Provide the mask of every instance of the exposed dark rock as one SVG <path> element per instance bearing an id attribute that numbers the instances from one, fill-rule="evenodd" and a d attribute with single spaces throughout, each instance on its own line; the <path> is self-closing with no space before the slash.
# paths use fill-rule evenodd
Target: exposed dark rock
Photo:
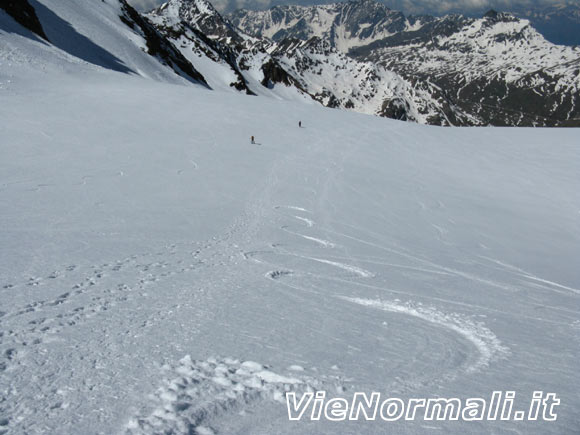
<path id="1" fill-rule="evenodd" d="M 386 117 L 399 120 L 406 121 L 409 119 L 408 114 L 410 108 L 409 107 L 407 102 L 401 99 L 395 99 L 384 102 L 380 115 Z"/>
<path id="2" fill-rule="evenodd" d="M 36 14 L 35 10 L 27 0 L 0 0 L 0 8 L 2 9 L 16 21 L 21 25 L 47 41 L 48 39 Z"/>
<path id="3" fill-rule="evenodd" d="M 498 15 L 499 16 L 498 12 L 492 9 L 489 10 L 489 11 L 484 14 L 485 19 L 486 18 L 497 19 Z"/>
<path id="4" fill-rule="evenodd" d="M 276 62 L 272 58 L 269 61 L 262 65 L 261 69 L 264 75 L 264 77 L 261 83 L 264 87 L 272 88 L 274 84 L 279 83 L 283 84 L 287 86 L 294 86 L 299 89 L 303 90 L 301 86 L 296 79 L 295 79 Z"/>
<path id="5" fill-rule="evenodd" d="M 142 32 L 145 38 L 149 54 L 158 58 L 165 64 L 172 68 L 177 74 L 189 79 L 200 83 L 209 86 L 202 74 L 198 72 L 188 60 L 168 41 L 159 32 L 147 19 L 142 16 L 124 0 L 120 0 L 121 5 L 124 13 L 120 18 L 126 25 L 136 30 L 136 26 Z"/>
<path id="6" fill-rule="evenodd" d="M 166 38 L 176 41 L 180 38 L 187 39 L 192 48 L 216 62 L 223 62 L 230 66 L 236 76 L 237 80 L 229 85 L 249 95 L 256 95 L 248 86 L 244 77 L 240 70 L 245 67 L 243 58 L 238 59 L 242 50 L 241 46 L 243 39 L 232 25 L 226 20 L 205 0 L 172 0 L 172 6 L 176 6 L 179 11 L 181 21 L 177 23 L 164 23 L 164 13 L 170 4 L 166 3 L 150 12 L 149 17 L 159 18 L 155 25 L 158 31 Z"/>

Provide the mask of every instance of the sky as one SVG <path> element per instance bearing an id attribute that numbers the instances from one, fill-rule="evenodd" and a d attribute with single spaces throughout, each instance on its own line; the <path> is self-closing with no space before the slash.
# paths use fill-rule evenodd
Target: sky
<path id="1" fill-rule="evenodd" d="M 492 8 L 502 11 L 524 10 L 532 7 L 547 6 L 569 2 L 577 4 L 580 0 L 383 0 L 385 4 L 393 9 L 400 10 L 408 14 L 415 14 L 426 13 L 435 15 L 456 12 L 468 14 L 482 12 Z M 254 9 L 265 9 L 280 4 L 297 4 L 308 5 L 333 2 L 335 1 L 299 0 L 209 0 L 220 12 L 228 12 L 239 8 Z M 140 11 L 149 10 L 165 2 L 167 0 L 127 0 Z"/>
<path id="2" fill-rule="evenodd" d="M 467 14 L 487 11 L 492 8 L 501 11 L 518 11 L 545 6 L 551 6 L 556 4 L 573 3 L 572 1 L 560 0 L 387 0 L 383 2 L 391 8 L 401 10 L 407 13 L 425 13 L 438 15 L 453 12 L 465 13 Z"/>

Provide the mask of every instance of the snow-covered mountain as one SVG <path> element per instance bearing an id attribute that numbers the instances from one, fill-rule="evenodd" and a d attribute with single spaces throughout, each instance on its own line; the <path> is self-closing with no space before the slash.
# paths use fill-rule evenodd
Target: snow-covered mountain
<path id="1" fill-rule="evenodd" d="M 2 6 L 10 15 L 66 53 L 97 66 L 144 76 L 176 81 L 179 77 L 217 89 L 309 102 L 316 101 L 326 106 L 427 124 L 450 125 L 576 125 L 580 116 L 577 107 L 580 85 L 580 48 L 557 46 L 546 41 L 526 22 L 510 15 L 491 12 L 479 20 L 455 15 L 440 18 L 428 17 L 406 17 L 373 0 L 362 0 L 311 7 L 283 6 L 260 12 L 240 11 L 224 18 L 207 0 L 171 0 L 144 16 L 140 15 L 123 0 L 110 0 L 70 5 L 66 2 L 44 0 L 31 6 L 26 2 L 8 2 Z"/>
<path id="2" fill-rule="evenodd" d="M 266 11 L 237 11 L 230 16 L 233 23 L 254 36 L 266 36 L 280 42 L 288 36 L 305 40 L 313 36 L 321 38 L 333 47 L 362 62 L 371 62 L 397 74 L 421 90 L 430 89 L 430 98 L 438 102 L 439 114 L 427 117 L 427 122 L 434 124 L 478 125 L 564 125 L 577 124 L 580 113 L 577 103 L 580 96 L 580 48 L 555 45 L 545 40 L 527 21 L 507 14 L 490 11 L 484 17 L 477 19 L 456 15 L 441 17 L 406 17 L 373 0 L 358 0 L 345 3 L 309 7 L 293 6 L 278 6 Z"/>
<path id="3" fill-rule="evenodd" d="M 351 53 L 354 57 L 381 64 L 409 79 L 432 82 L 443 90 L 445 98 L 472 116 L 474 124 L 513 125 L 564 125 L 568 122 L 578 122 L 580 114 L 580 48 L 555 45 L 547 41 L 525 20 L 518 19 L 511 15 L 490 11 L 481 19 L 470 19 L 459 16 L 449 16 L 425 25 L 419 30 L 388 38 L 378 43 L 359 48 Z"/>
<path id="4" fill-rule="evenodd" d="M 346 53 L 350 48 L 363 45 L 394 35 L 420 24 L 413 18 L 411 22 L 400 12 L 394 11 L 373 0 L 359 0 L 307 7 L 301 6 L 277 6 L 269 10 L 261 11 L 239 10 L 232 13 L 228 16 L 234 24 L 245 31 L 256 36 L 264 36 L 277 41 L 289 38 L 307 40 L 315 36 L 326 40 L 334 47 Z"/>
<path id="5" fill-rule="evenodd" d="M 16 0 L 0 4 L 0 12 L 9 15 L 0 18 L 0 30 L 20 32 L 11 21 L 11 17 L 33 33 L 45 38 L 55 48 L 71 56 L 78 61 L 82 61 L 94 66 L 157 79 L 179 83 L 184 80 L 205 85 L 205 80 L 172 44 L 167 41 L 157 30 L 124 0 L 106 0 L 91 2 L 78 2 L 70 0 Z"/>
<path id="6" fill-rule="evenodd" d="M 437 112 L 428 94 L 414 88 L 408 82 L 381 67 L 349 58 L 319 39 L 307 41 L 289 40 L 279 44 L 267 39 L 251 37 L 235 27 L 204 0 L 172 0 L 144 17 L 135 12 L 124 0 L 111 0 L 94 3 L 71 3 L 46 0 L 30 6 L 27 2 L 9 3 L 7 10 L 13 18 L 18 19 L 33 32 L 47 38 L 51 45 L 42 50 L 56 49 L 59 53 L 69 55 L 76 62 L 85 62 L 91 66 L 178 83 L 182 81 L 180 76 L 196 83 L 205 84 L 215 90 L 241 91 L 253 95 L 267 95 L 280 99 L 318 102 L 329 107 L 340 108 L 422 122 L 426 122 L 424 113 Z M 3 28 L 13 31 L 9 18 L 3 22 Z"/>
<path id="7" fill-rule="evenodd" d="M 252 46 L 256 38 L 251 38 L 242 33 L 221 16 L 207 0 L 171 0 L 149 13 L 147 17 L 167 39 L 173 43 L 189 61 L 193 63 L 207 77 L 212 88 L 226 88 L 230 87 L 251 94 L 256 94 L 255 90 L 250 89 L 248 83 L 252 78 L 244 76 L 240 70 L 239 59 L 240 53 Z M 254 82 L 252 88 L 257 89 Z"/>
<path id="8" fill-rule="evenodd" d="M 437 115 L 440 111 L 439 102 L 432 98 L 428 83 L 424 88 L 415 86 L 395 73 L 370 62 L 359 62 L 336 50 L 325 40 L 315 37 L 305 42 L 293 39 L 280 42 L 270 51 L 271 55 L 285 71 L 298 78 L 298 82 L 302 89 L 307 89 L 310 95 L 325 106 L 349 109 L 362 113 L 373 114 L 396 119 L 427 123 L 429 117 Z"/>
<path id="9" fill-rule="evenodd" d="M 364 113 L 379 115 L 425 123 L 429 117 L 440 112 L 438 102 L 431 97 L 430 93 L 382 67 L 369 62 L 358 61 L 337 50 L 326 39 L 313 36 L 306 40 L 287 38 L 277 42 L 264 38 L 251 36 L 236 28 L 228 19 L 223 17 L 206 0 L 171 0 L 146 16 L 158 28 L 207 79 L 212 88 L 241 90 L 251 94 L 273 94 L 283 98 L 313 99 L 328 107 L 349 109 Z"/>

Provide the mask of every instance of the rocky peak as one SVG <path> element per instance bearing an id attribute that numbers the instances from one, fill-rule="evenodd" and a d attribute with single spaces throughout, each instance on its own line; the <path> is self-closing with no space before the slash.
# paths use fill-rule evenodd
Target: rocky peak
<path id="1" fill-rule="evenodd" d="M 518 21 L 518 18 L 517 18 L 511 14 L 498 12 L 496 10 L 492 9 L 491 9 L 483 15 L 483 18 L 489 21 L 494 22 L 513 22 Z"/>
<path id="2" fill-rule="evenodd" d="M 400 12 L 394 11 L 375 0 L 352 0 L 348 2 L 309 6 L 276 6 L 266 11 L 256 11 L 240 10 L 233 13 L 229 16 L 234 24 L 255 37 L 266 37 L 278 41 L 288 38 L 295 38 L 307 40 L 313 37 L 318 37 L 329 40 L 333 47 L 345 52 L 354 47 L 364 45 L 402 31 L 409 25 L 404 15 Z"/>
<path id="3" fill-rule="evenodd" d="M 162 20 L 165 25 L 174 25 L 180 22 L 185 24 L 194 29 L 198 30 L 211 39 L 216 39 L 233 41 L 237 42 L 243 39 L 235 27 L 216 10 L 211 3 L 206 0 L 170 0 L 148 13 L 156 21 Z"/>
<path id="4" fill-rule="evenodd" d="M 493 9 L 490 9 L 489 11 L 485 13 L 483 17 L 486 18 L 495 19 L 498 17 L 499 13 Z"/>

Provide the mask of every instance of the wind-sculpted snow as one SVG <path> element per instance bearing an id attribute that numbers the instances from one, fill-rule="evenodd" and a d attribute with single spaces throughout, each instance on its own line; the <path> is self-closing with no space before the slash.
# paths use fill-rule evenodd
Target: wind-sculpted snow
<path id="1" fill-rule="evenodd" d="M 286 403 L 285 393 L 290 392 L 300 393 L 314 391 L 323 384 L 314 378 L 300 374 L 296 369 L 303 370 L 300 366 L 294 365 L 289 367 L 289 373 L 282 375 L 259 363 L 251 361 L 242 361 L 232 358 L 212 358 L 202 361 L 195 361 L 188 355 L 181 359 L 176 367 L 164 366 L 166 379 L 155 395 L 156 407 L 147 414 L 133 418 L 127 425 L 127 434 L 189 433 L 208 434 L 216 433 L 211 422 L 218 420 L 225 413 L 241 413 L 246 408 L 262 401 L 274 401 L 282 404 Z"/>

